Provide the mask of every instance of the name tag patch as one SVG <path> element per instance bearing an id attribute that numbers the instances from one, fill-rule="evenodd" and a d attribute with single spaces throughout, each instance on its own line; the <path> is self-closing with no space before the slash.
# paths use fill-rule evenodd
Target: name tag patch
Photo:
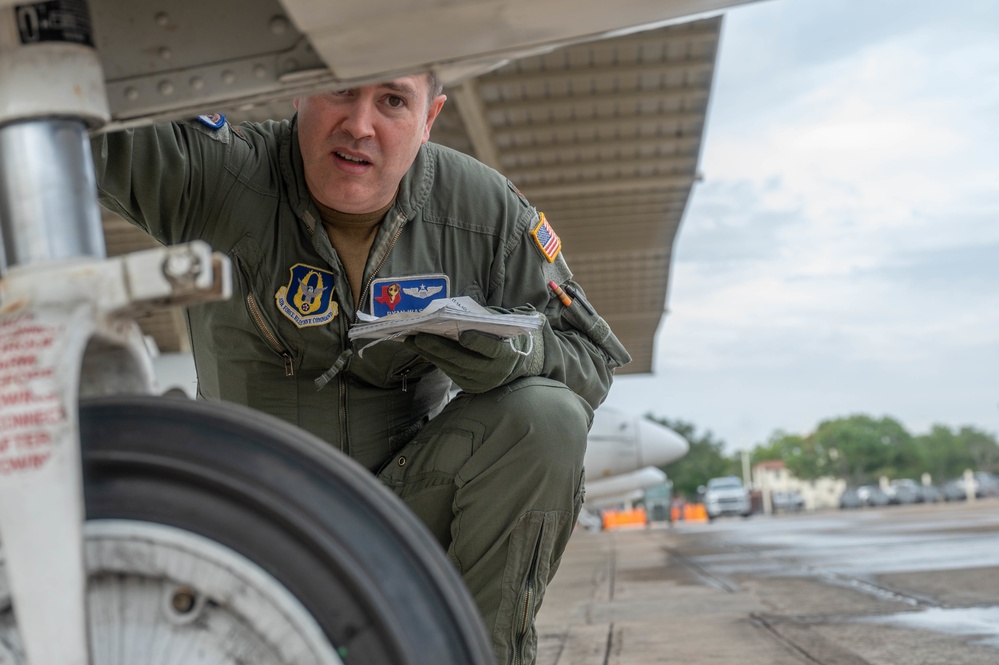
<path id="1" fill-rule="evenodd" d="M 371 314 L 379 317 L 389 314 L 405 312 L 420 312 L 435 300 L 450 297 L 449 277 L 442 274 L 379 278 L 372 283 L 371 292 Z"/>
<path id="2" fill-rule="evenodd" d="M 280 311 L 299 328 L 322 325 L 331 321 L 338 313 L 338 304 L 332 300 L 334 288 L 334 276 L 331 272 L 303 264 L 295 264 L 290 270 L 290 278 L 288 284 L 279 288 L 274 298 Z"/>

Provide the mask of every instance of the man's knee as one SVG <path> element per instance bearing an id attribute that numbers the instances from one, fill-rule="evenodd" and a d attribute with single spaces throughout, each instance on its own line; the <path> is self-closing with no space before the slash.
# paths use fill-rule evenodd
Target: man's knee
<path id="1" fill-rule="evenodd" d="M 493 411 L 492 423 L 494 428 L 502 428 L 507 432 L 520 432 L 531 447 L 536 463 L 574 466 L 573 462 L 581 464 L 586 445 L 586 439 L 593 417 L 592 411 L 586 403 L 563 384 L 549 379 L 530 377 L 515 381 L 496 392 L 495 403 L 486 407 Z"/>

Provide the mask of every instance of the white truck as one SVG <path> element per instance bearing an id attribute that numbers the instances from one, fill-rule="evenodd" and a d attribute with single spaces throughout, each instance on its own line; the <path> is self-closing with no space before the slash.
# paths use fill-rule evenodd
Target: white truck
<path id="1" fill-rule="evenodd" d="M 752 511 L 749 492 L 737 476 L 711 478 L 706 485 L 699 488 L 709 520 L 726 515 L 740 515 L 748 518 Z"/>

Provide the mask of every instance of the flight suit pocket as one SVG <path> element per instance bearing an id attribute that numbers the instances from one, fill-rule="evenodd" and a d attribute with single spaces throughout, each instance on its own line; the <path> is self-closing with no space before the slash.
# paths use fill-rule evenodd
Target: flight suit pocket
<path id="1" fill-rule="evenodd" d="M 283 330 L 274 317 L 268 314 L 268 306 L 273 299 L 273 295 L 269 294 L 260 273 L 263 254 L 251 236 L 244 236 L 234 247 L 230 253 L 237 277 L 240 281 L 240 292 L 246 308 L 248 319 L 266 347 L 282 361 L 286 376 L 293 376 L 300 361 L 300 354 L 295 352 L 296 345 L 287 340 L 288 331 Z"/>
<path id="2" fill-rule="evenodd" d="M 607 323 L 580 295 L 576 295 L 571 305 L 562 308 L 562 315 L 572 326 L 584 334 L 611 359 L 613 367 L 621 367 L 631 362 L 632 358 L 626 349 L 614 334 Z"/>
<path id="3" fill-rule="evenodd" d="M 455 475 L 471 456 L 475 443 L 475 437 L 472 432 L 454 428 L 448 428 L 430 437 L 420 436 L 406 445 L 388 461 L 378 473 L 379 479 L 398 495 L 409 508 L 430 530 L 445 549 L 450 545 L 454 497 L 457 490 Z"/>

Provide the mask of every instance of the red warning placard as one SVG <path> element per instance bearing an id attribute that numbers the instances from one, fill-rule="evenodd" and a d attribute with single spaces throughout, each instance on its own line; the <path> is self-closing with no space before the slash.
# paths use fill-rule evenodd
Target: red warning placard
<path id="1" fill-rule="evenodd" d="M 26 312 L 0 320 L 0 477 L 27 472 L 41 468 L 52 455 L 55 428 L 66 425 L 67 416 L 58 392 L 51 351 L 61 330 L 59 326 L 46 325 L 38 321 L 33 313 Z"/>

